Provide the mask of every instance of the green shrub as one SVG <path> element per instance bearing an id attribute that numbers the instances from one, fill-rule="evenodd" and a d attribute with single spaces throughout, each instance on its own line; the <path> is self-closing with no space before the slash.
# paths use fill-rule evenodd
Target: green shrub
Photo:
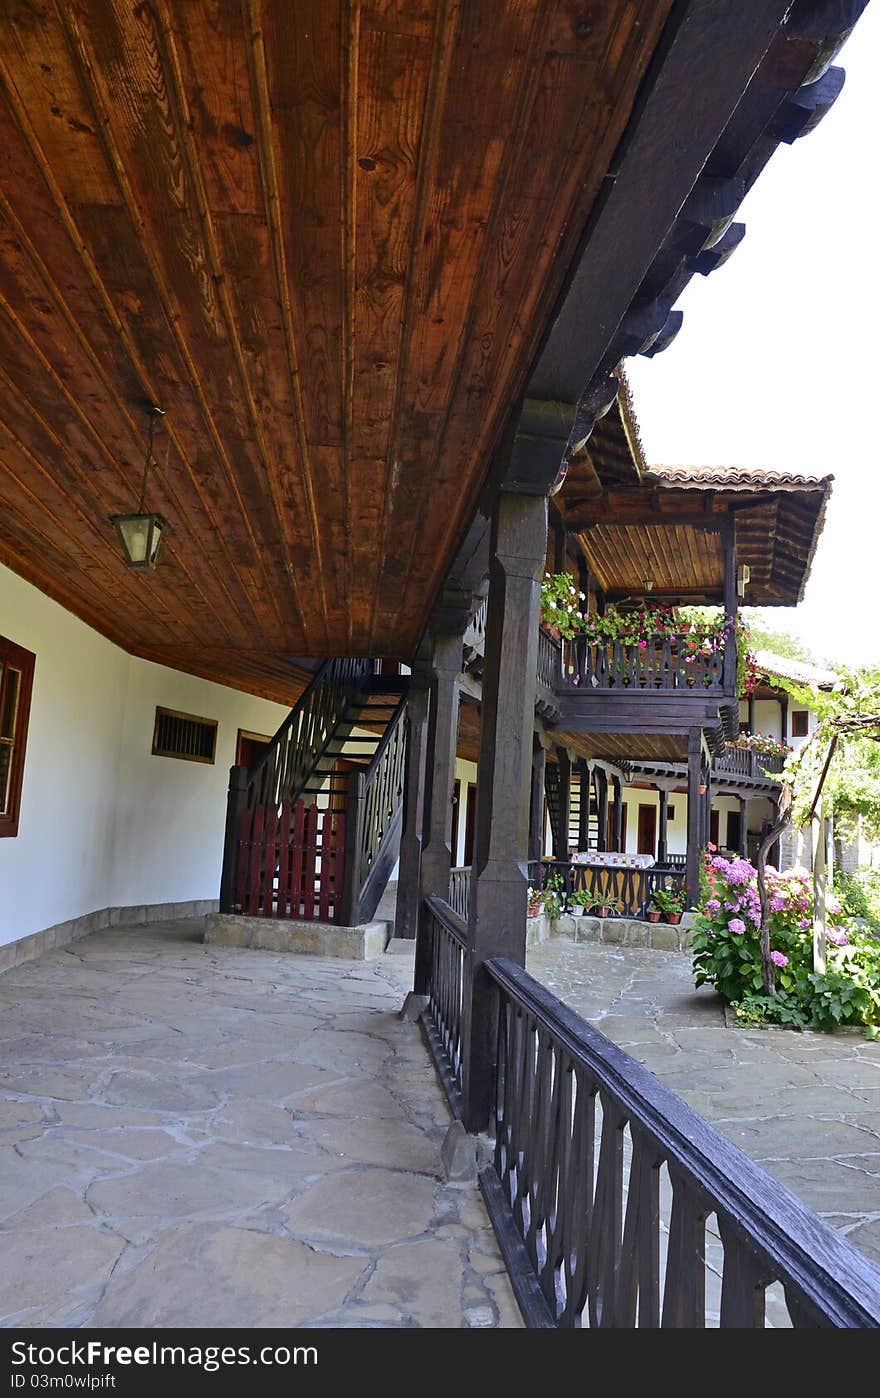
<path id="1" fill-rule="evenodd" d="M 821 976 L 813 971 L 812 931 L 813 907 L 811 879 L 806 870 L 767 871 L 771 957 L 775 965 L 776 995 L 765 993 L 760 946 L 760 903 L 754 867 L 747 861 L 708 856 L 704 867 L 709 896 L 703 897 L 694 924 L 694 967 L 696 984 L 713 984 L 743 1022 L 829 1030 L 848 1023 L 869 1029 L 880 1026 L 880 939 L 848 917 L 842 902 L 832 893 L 827 899 L 827 969 Z"/>

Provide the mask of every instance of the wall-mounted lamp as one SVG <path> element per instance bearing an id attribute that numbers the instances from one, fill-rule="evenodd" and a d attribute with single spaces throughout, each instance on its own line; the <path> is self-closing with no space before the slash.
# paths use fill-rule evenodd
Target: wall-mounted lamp
<path id="1" fill-rule="evenodd" d="M 742 563 L 737 570 L 737 591 L 739 598 L 743 598 L 745 593 L 745 589 L 750 580 L 750 566 Z"/>
<path id="2" fill-rule="evenodd" d="M 647 577 L 643 579 L 643 590 L 647 593 L 653 591 L 654 586 L 654 582 L 653 578 Z"/>
<path id="3" fill-rule="evenodd" d="M 135 571 L 148 571 L 154 569 L 166 521 L 162 515 L 144 512 L 144 508 L 148 471 L 153 458 L 153 437 L 156 420 L 164 416 L 164 410 L 152 404 L 147 408 L 150 420 L 142 483 L 137 513 L 109 516 L 119 533 L 129 566 Z"/>

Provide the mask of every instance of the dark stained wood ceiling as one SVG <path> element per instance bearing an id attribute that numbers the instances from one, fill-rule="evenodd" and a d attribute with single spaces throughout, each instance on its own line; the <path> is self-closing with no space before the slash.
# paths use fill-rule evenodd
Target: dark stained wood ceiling
<path id="1" fill-rule="evenodd" d="M 410 655 L 526 372 L 669 11 L 671 0 L 522 0 L 475 4 L 441 0 L 187 0 L 5 0 L 0 18 L 0 559 L 120 645 L 146 657 L 288 701 L 302 685 L 287 683 L 289 655 Z M 164 408 L 146 500 L 170 522 L 156 573 L 137 576 L 126 569 L 108 515 L 136 507 L 150 401 Z"/>

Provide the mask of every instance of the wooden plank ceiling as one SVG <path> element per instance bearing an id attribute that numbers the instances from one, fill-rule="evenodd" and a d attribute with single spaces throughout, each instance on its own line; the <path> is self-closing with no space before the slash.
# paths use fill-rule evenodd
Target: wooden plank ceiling
<path id="1" fill-rule="evenodd" d="M 287 656 L 410 655 L 525 374 L 669 11 L 671 0 L 485 0 L 477 5 L 446 0 L 187 0 L 7 0 L 0 11 L 0 559 L 131 652 L 288 701 Z M 165 409 L 145 503 L 170 524 L 155 574 L 128 572 L 107 516 L 137 507 L 150 401 Z"/>

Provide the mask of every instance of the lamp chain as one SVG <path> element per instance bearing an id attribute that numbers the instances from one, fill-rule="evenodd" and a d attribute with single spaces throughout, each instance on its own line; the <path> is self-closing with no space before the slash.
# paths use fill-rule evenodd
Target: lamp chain
<path id="1" fill-rule="evenodd" d="M 148 470 L 151 463 L 153 452 L 153 441 L 155 422 L 155 418 L 151 416 L 149 424 L 148 441 L 145 459 L 143 477 L 138 510 L 138 514 L 142 514 L 144 510 L 144 505 L 147 481 Z"/>

